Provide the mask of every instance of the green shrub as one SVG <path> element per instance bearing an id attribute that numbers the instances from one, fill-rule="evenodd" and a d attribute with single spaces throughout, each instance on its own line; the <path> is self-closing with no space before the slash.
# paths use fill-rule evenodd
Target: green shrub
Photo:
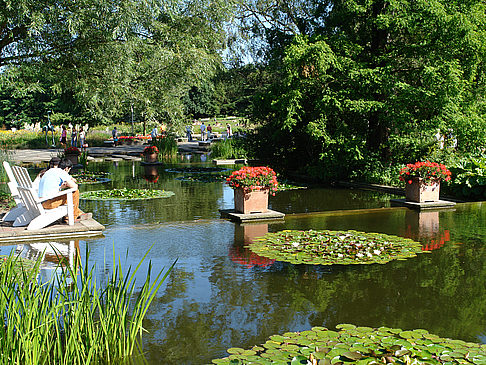
<path id="1" fill-rule="evenodd" d="M 457 197 L 473 200 L 484 200 L 486 197 L 486 157 L 484 154 L 479 156 L 469 156 L 461 158 L 448 167 L 452 174 L 452 180 L 443 186 L 444 191 Z"/>

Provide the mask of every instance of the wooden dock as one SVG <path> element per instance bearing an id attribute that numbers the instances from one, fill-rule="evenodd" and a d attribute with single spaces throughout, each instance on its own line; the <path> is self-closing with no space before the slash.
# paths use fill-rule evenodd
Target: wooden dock
<path id="1" fill-rule="evenodd" d="M 99 236 L 104 231 L 105 227 L 95 220 L 93 219 L 78 221 L 72 226 L 58 221 L 40 230 L 27 230 L 26 227 L 13 227 L 11 222 L 0 222 L 0 243 L 22 242 L 25 241 L 68 238 L 76 238 Z"/>

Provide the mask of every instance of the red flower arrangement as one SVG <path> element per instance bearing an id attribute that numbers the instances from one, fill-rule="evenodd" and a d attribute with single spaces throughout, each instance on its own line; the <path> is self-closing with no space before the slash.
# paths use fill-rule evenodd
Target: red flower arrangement
<path id="1" fill-rule="evenodd" d="M 244 167 L 239 170 L 233 172 L 226 180 L 226 182 L 231 188 L 235 189 L 242 188 L 245 193 L 266 189 L 269 189 L 273 196 L 277 190 L 278 183 L 276 178 L 276 174 L 273 169 L 263 166 L 259 167 Z"/>
<path id="2" fill-rule="evenodd" d="M 78 157 L 81 153 L 79 149 L 75 147 L 69 147 L 65 149 L 64 152 L 65 155 L 78 155 Z"/>
<path id="3" fill-rule="evenodd" d="M 144 155 L 147 154 L 159 153 L 159 151 L 157 147 L 155 146 L 147 146 L 146 148 L 145 146 L 143 153 Z"/>
<path id="4" fill-rule="evenodd" d="M 447 169 L 445 165 L 428 161 L 424 162 L 417 162 L 414 164 L 408 164 L 400 170 L 400 180 L 405 181 L 409 184 L 413 184 L 412 183 L 411 177 L 419 177 L 423 179 L 426 183 L 430 183 L 432 180 L 439 179 L 443 179 L 446 181 L 451 181 L 451 172 Z"/>

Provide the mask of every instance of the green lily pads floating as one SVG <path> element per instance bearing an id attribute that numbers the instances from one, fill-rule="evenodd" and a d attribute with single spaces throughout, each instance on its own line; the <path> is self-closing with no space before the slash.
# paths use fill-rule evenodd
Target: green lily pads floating
<path id="1" fill-rule="evenodd" d="M 176 176 L 176 180 L 179 180 L 189 182 L 200 182 L 204 183 L 223 182 L 228 177 L 224 175 L 210 174 L 195 173 L 193 174 L 184 174 L 183 176 L 177 177 Z"/>
<path id="2" fill-rule="evenodd" d="M 167 198 L 171 196 L 175 195 L 175 193 L 171 191 L 158 190 L 142 189 L 130 189 L 125 188 L 121 189 L 101 190 L 84 192 L 80 194 L 80 199 L 91 200 L 140 200 L 160 198 Z"/>
<path id="3" fill-rule="evenodd" d="M 214 167 L 172 167 L 165 170 L 165 171 L 173 173 L 212 173 L 217 172 L 228 171 L 228 169 L 226 168 Z"/>
<path id="4" fill-rule="evenodd" d="M 280 191 L 294 190 L 303 189 L 307 189 L 307 186 L 299 185 L 295 185 L 287 181 L 279 181 L 278 184 L 277 188 L 277 192 Z"/>
<path id="5" fill-rule="evenodd" d="M 109 173 L 103 172 L 92 172 L 82 171 L 84 172 L 77 173 L 72 175 L 75 179 L 78 184 L 90 184 L 103 183 L 111 181 L 107 176 L 109 176 Z"/>
<path id="6" fill-rule="evenodd" d="M 252 244 L 247 247 L 256 254 L 272 259 L 298 264 L 330 265 L 337 264 L 369 264 L 376 263 L 383 264 L 396 259 L 404 259 L 415 257 L 417 253 L 422 253 L 422 245 L 410 239 L 378 233 L 367 233 L 350 230 L 346 231 L 311 230 L 305 231 L 285 230 L 274 233 L 268 233 L 264 236 L 254 239 Z"/>
<path id="7" fill-rule="evenodd" d="M 442 338 L 422 329 L 407 331 L 385 327 L 376 328 L 364 327 L 357 327 L 351 324 L 336 325 L 337 331 L 332 331 L 322 327 L 314 327 L 311 331 L 295 332 L 288 332 L 281 335 L 272 336 L 261 346 L 254 346 L 250 349 L 232 348 L 228 349 L 229 357 L 211 360 L 213 364 L 331 364 L 353 363 L 362 365 L 391 363 L 402 364 L 484 364 L 486 359 L 486 345 Z"/>

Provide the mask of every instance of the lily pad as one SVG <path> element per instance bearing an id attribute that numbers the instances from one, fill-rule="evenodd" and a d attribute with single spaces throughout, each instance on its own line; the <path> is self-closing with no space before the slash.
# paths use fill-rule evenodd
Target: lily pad
<path id="1" fill-rule="evenodd" d="M 79 184 L 92 184 L 103 183 L 111 181 L 108 177 L 110 174 L 106 172 L 92 172 L 84 171 L 72 175 L 72 176 L 76 181 Z"/>
<path id="2" fill-rule="evenodd" d="M 166 198 L 175 195 L 172 191 L 157 190 L 143 189 L 130 189 L 124 188 L 122 189 L 100 190 L 94 191 L 82 192 L 80 195 L 80 199 L 89 200 L 140 200 L 160 198 Z"/>
<path id="3" fill-rule="evenodd" d="M 351 231 L 307 230 L 309 231 L 284 230 L 253 239 L 253 243 L 247 247 L 258 255 L 277 260 L 298 264 L 302 263 L 309 264 L 331 265 L 338 264 L 360 264 L 385 263 L 397 259 L 404 259 L 414 257 L 419 253 L 423 253 L 421 244 L 410 239 L 401 237 L 377 233 L 369 233 L 350 230 Z M 358 329 L 358 331 L 366 331 L 367 328 Z M 418 333 L 416 337 L 422 337 L 422 333 Z M 415 338 L 415 333 L 410 336 Z"/>
<path id="4" fill-rule="evenodd" d="M 390 362 L 416 364 L 428 363 L 433 364 L 486 364 L 486 355 L 481 344 L 469 343 L 459 340 L 453 340 L 437 337 L 441 342 L 448 345 L 431 345 L 415 343 L 404 340 L 402 334 L 413 339 L 412 335 L 430 335 L 426 330 L 417 330 L 403 331 L 399 329 L 386 328 L 388 334 L 385 338 L 378 332 L 384 332 L 385 328 L 357 327 L 347 324 L 336 326 L 337 331 L 329 331 L 323 327 L 314 327 L 311 331 L 297 332 L 288 332 L 282 335 L 274 335 L 261 347 L 253 346 L 251 353 L 239 348 L 228 348 L 229 357 L 212 360 L 213 364 L 230 364 L 234 363 L 245 364 L 251 363 L 260 364 L 341 364 L 354 363 L 363 365 L 374 364 L 382 364 Z M 363 337 L 359 343 L 356 342 L 357 338 L 349 333 L 355 333 L 357 329 L 361 329 L 358 333 Z M 313 346 L 307 344 L 308 337 L 316 337 L 316 341 Z M 330 333 L 335 333 L 337 337 L 325 335 Z M 300 340 L 289 345 L 290 340 Z M 304 340 L 306 344 L 299 342 Z"/>

